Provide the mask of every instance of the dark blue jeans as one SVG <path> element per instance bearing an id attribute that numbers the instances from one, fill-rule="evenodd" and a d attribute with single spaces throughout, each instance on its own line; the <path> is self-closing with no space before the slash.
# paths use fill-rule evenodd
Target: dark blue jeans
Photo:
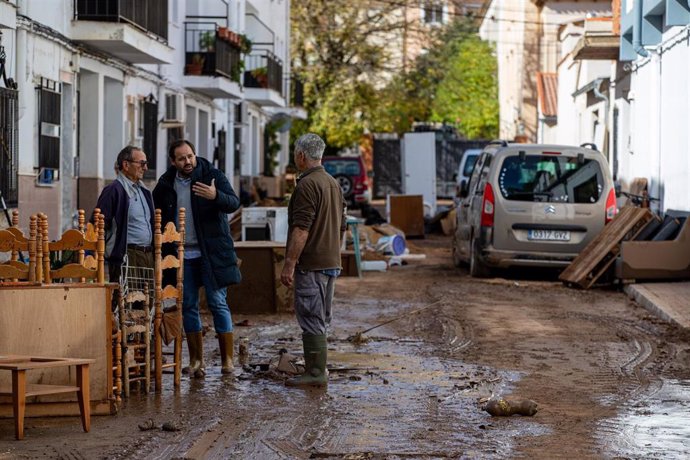
<path id="1" fill-rule="evenodd" d="M 223 333 L 232 332 L 233 326 L 230 310 L 226 300 L 227 291 L 225 287 L 213 290 L 208 264 L 204 264 L 202 258 L 184 259 L 183 315 L 183 323 L 185 332 L 190 333 L 201 332 L 202 326 L 199 310 L 199 288 L 204 285 L 209 309 L 213 316 L 214 326 L 216 333 Z"/>

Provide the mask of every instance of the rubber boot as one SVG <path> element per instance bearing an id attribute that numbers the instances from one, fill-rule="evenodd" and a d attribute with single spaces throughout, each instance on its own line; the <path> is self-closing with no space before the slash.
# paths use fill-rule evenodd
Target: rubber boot
<path id="1" fill-rule="evenodd" d="M 202 332 L 196 332 L 192 333 L 186 333 L 189 352 L 189 363 L 188 372 L 191 377 L 198 378 L 205 376 L 205 365 L 203 361 L 203 337 Z"/>
<path id="2" fill-rule="evenodd" d="M 218 333 L 220 355 L 222 364 L 221 369 L 221 374 L 232 374 L 234 370 L 233 357 L 234 359 L 234 348 L 233 335 L 232 331 L 227 333 Z"/>
<path id="3" fill-rule="evenodd" d="M 327 342 L 325 334 L 316 335 L 304 333 L 302 336 L 305 362 L 305 372 L 300 376 L 287 380 L 285 384 L 292 387 L 301 386 L 326 386 L 328 382 L 327 359 Z"/>

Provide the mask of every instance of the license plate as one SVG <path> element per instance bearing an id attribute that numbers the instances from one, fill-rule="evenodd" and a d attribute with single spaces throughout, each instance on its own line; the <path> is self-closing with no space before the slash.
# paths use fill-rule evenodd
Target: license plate
<path id="1" fill-rule="evenodd" d="M 528 230 L 528 240 L 553 241 L 570 241 L 570 231 L 546 230 Z"/>

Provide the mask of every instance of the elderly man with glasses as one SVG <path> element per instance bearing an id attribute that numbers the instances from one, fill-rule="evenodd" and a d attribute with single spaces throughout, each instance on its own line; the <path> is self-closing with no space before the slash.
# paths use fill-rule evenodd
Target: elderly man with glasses
<path id="1" fill-rule="evenodd" d="M 126 255 L 130 266 L 153 268 L 153 252 L 152 248 L 154 208 L 151 191 L 146 188 L 142 181 L 148 163 L 146 155 L 139 147 L 127 146 L 118 153 L 116 165 L 118 172 L 116 180 L 104 188 L 99 197 L 97 204 L 105 218 L 106 242 L 106 260 L 109 266 L 109 281 L 118 282 L 121 272 L 121 268 Z"/>

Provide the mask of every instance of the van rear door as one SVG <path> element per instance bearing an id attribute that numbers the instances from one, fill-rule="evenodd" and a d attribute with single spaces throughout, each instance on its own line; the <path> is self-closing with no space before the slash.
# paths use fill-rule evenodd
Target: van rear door
<path id="1" fill-rule="evenodd" d="M 496 169 L 493 179 L 496 189 L 496 211 L 493 246 L 499 250 L 531 252 L 577 253 L 604 227 L 605 219 L 606 179 L 604 175 L 605 166 L 593 155 L 585 155 L 576 151 L 532 151 L 528 153 L 511 152 L 502 158 L 501 166 Z"/>

